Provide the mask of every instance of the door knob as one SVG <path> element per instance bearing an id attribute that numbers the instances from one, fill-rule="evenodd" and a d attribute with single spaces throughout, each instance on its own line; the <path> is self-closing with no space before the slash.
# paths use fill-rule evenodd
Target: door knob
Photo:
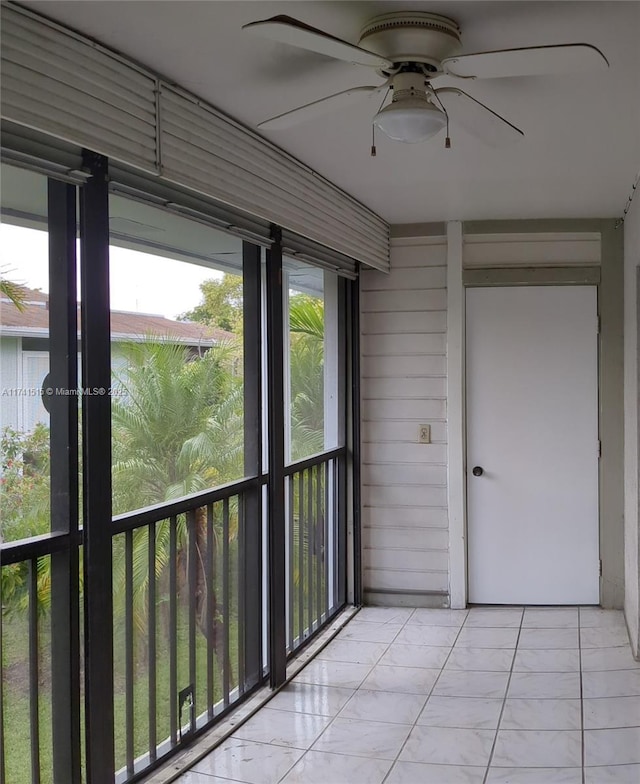
<path id="1" fill-rule="evenodd" d="M 484 472 L 484 469 L 480 466 L 475 466 L 472 470 L 473 475 L 477 477 L 482 476 Z"/>

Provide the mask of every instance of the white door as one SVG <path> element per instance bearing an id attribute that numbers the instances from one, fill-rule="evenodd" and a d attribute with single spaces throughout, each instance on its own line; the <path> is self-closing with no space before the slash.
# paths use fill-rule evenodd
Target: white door
<path id="1" fill-rule="evenodd" d="M 599 604 L 597 294 L 595 286 L 545 286 L 529 287 L 469 288 L 466 300 L 467 469 L 469 602 L 475 603 L 508 604 Z"/>

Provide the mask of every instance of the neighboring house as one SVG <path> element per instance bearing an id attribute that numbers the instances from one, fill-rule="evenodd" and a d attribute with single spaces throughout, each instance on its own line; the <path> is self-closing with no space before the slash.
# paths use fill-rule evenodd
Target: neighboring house
<path id="1" fill-rule="evenodd" d="M 40 391 L 49 369 L 49 324 L 48 295 L 38 290 L 25 288 L 25 309 L 21 312 L 8 298 L 1 298 L 0 304 L 0 433 L 7 427 L 23 432 L 30 432 L 38 422 L 48 423 L 48 414 L 43 406 Z M 118 344 L 126 342 L 141 342 L 150 338 L 187 346 L 193 356 L 201 355 L 214 345 L 233 339 L 233 333 L 194 322 L 175 321 L 158 315 L 118 311 L 111 311 L 112 369 L 121 377 L 125 361 L 118 349 Z"/>

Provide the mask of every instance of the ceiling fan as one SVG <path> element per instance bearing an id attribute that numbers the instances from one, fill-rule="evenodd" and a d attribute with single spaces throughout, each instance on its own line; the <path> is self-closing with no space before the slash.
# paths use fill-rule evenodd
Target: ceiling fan
<path id="1" fill-rule="evenodd" d="M 259 123 L 258 129 L 279 130 L 312 119 L 325 112 L 342 108 L 358 98 L 381 94 L 392 92 L 392 101 L 378 111 L 373 120 L 373 125 L 392 139 L 410 143 L 424 141 L 447 127 L 447 146 L 450 146 L 448 130 L 450 121 L 490 145 L 501 146 L 517 140 L 524 135 L 520 129 L 458 87 L 434 87 L 433 82 L 440 77 L 455 77 L 467 80 L 507 77 L 540 76 L 571 72 L 590 72 L 608 68 L 608 61 L 601 51 L 593 45 L 581 43 L 541 46 L 462 54 L 461 33 L 458 24 L 450 18 L 426 12 L 396 12 L 375 17 L 363 28 L 356 46 L 283 14 L 244 25 L 243 29 L 251 30 L 271 40 L 318 53 L 353 64 L 371 67 L 384 81 L 379 85 L 354 87 L 309 103 Z"/>

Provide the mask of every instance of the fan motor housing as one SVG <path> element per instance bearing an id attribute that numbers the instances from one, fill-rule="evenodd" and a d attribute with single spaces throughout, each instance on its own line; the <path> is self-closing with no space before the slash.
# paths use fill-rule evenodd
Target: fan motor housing
<path id="1" fill-rule="evenodd" d="M 459 54 L 461 50 L 460 29 L 457 23 L 449 18 L 435 14 L 419 12 L 408 13 L 397 12 L 375 17 L 362 30 L 358 45 L 363 48 L 385 57 L 397 64 L 412 62 L 425 64 L 429 70 L 439 71 L 441 60 Z M 385 71 L 380 72 L 389 75 Z"/>

